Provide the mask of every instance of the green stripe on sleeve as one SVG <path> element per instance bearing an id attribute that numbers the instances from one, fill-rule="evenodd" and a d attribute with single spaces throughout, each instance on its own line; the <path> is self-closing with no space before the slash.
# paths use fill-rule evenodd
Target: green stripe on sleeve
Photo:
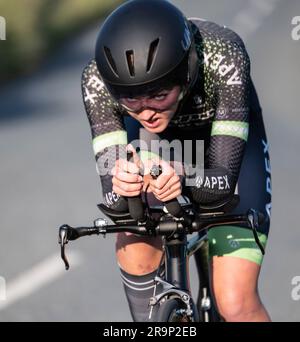
<path id="1" fill-rule="evenodd" d="M 93 147 L 95 155 L 96 155 L 103 150 L 108 147 L 116 145 L 126 145 L 127 143 L 127 135 L 126 131 L 120 130 L 101 135 L 93 139 Z"/>
<path id="2" fill-rule="evenodd" d="M 243 140 L 247 141 L 248 137 L 249 129 L 249 124 L 245 122 L 237 121 L 215 121 L 214 123 L 213 121 L 211 136 L 222 135 L 226 135 L 239 138 Z"/>

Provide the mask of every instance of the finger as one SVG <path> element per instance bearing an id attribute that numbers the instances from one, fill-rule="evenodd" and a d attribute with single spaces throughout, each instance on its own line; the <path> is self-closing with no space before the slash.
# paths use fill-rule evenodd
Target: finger
<path id="1" fill-rule="evenodd" d="M 173 163 L 171 162 L 169 162 L 162 160 L 161 159 L 160 164 L 162 168 L 163 172 L 162 174 L 167 175 L 173 175 L 175 172 L 174 167 L 169 163 Z"/>
<path id="2" fill-rule="evenodd" d="M 178 197 L 181 195 L 181 189 L 173 193 L 169 196 L 166 197 L 160 200 L 163 202 L 166 202 Z"/>
<path id="3" fill-rule="evenodd" d="M 115 176 L 112 180 L 112 184 L 117 186 L 119 188 L 126 192 L 141 191 L 143 184 L 141 183 L 128 183 L 118 180 Z"/>
<path id="4" fill-rule="evenodd" d="M 127 144 L 126 150 L 132 152 L 133 156 L 133 160 L 130 160 L 130 162 L 133 162 L 137 167 L 142 168 L 142 164 L 141 160 L 134 147 L 130 144 L 128 146 Z"/>
<path id="5" fill-rule="evenodd" d="M 156 187 L 161 190 L 170 180 L 174 175 L 176 175 L 175 171 L 171 165 L 168 162 L 161 160 L 160 164 L 162 168 L 162 173 L 157 179 Z"/>
<path id="6" fill-rule="evenodd" d="M 115 176 L 119 169 L 119 168 L 115 166 L 115 168 L 114 166 L 111 170 L 111 175 L 114 176 Z"/>
<path id="7" fill-rule="evenodd" d="M 162 189 L 156 189 L 155 193 L 158 195 L 161 195 L 165 193 L 171 188 L 178 184 L 178 187 L 181 187 L 181 184 L 179 176 L 176 175 L 172 177 L 169 180 Z"/>
<path id="8" fill-rule="evenodd" d="M 129 162 L 123 159 L 119 159 L 121 160 L 118 160 L 118 165 L 119 169 L 125 172 L 127 172 L 133 174 L 139 174 L 139 167 L 133 163 L 131 162 Z"/>
<path id="9" fill-rule="evenodd" d="M 143 180 L 144 179 L 140 176 L 136 174 L 133 174 L 121 171 L 119 168 L 115 174 L 115 177 L 119 180 L 123 182 L 130 183 L 141 183 Z"/>
<path id="10" fill-rule="evenodd" d="M 165 201 L 167 197 L 171 196 L 173 193 L 177 193 L 177 191 L 180 191 L 181 193 L 181 184 L 176 183 L 175 185 L 174 185 L 170 188 L 166 190 L 163 194 L 158 194 L 160 195 L 155 194 L 158 199 L 164 201 Z"/>
<path id="11" fill-rule="evenodd" d="M 138 196 L 140 195 L 140 191 L 128 192 L 125 191 L 118 187 L 119 186 L 114 185 L 113 187 L 113 191 L 117 194 L 121 196 L 128 197 L 133 197 Z"/>
<path id="12" fill-rule="evenodd" d="M 151 186 L 152 186 L 158 190 L 164 189 L 163 188 L 169 181 L 174 175 L 174 169 L 172 174 L 162 174 L 155 180 L 152 179 L 150 182 Z"/>
<path id="13" fill-rule="evenodd" d="M 141 183 L 129 183 L 121 181 L 115 177 L 113 177 L 112 181 L 113 185 L 115 185 L 119 188 L 126 192 L 128 192 L 141 191 L 143 184 Z"/>

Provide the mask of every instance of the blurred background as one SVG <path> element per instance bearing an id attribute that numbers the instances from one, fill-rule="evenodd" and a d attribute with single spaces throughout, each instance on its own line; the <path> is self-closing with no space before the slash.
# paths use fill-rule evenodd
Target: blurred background
<path id="1" fill-rule="evenodd" d="M 131 321 L 114 254 L 114 238 L 85 238 L 69 246 L 71 267 L 67 273 L 60 259 L 56 230 L 61 224 L 80 225 L 91 224 L 94 219 L 101 215 L 96 206 L 101 200 L 100 182 L 96 173 L 89 126 L 81 99 L 80 82 L 82 70 L 93 56 L 95 39 L 103 18 L 122 1 L 118 0 L 47 0 L 9 1 L 0 0 L 0 24 L 6 23 L 5 40 L 0 40 L 0 288 L 0 321 Z M 298 151 L 300 139 L 299 128 L 300 31 L 292 23 L 293 18 L 300 15 L 300 4 L 298 0 L 229 0 L 220 2 L 216 0 L 173 0 L 188 16 L 204 18 L 232 28 L 244 38 L 252 63 L 252 74 L 264 112 L 265 123 L 270 146 L 273 188 L 272 224 L 267 251 L 262 269 L 259 285 L 261 296 L 274 321 L 300 321 L 300 296 L 293 296 L 292 291 L 300 274 L 300 230 L 297 217 L 298 205 L 300 160 Z M 192 262 L 192 289 L 198 288 L 194 265 Z"/>

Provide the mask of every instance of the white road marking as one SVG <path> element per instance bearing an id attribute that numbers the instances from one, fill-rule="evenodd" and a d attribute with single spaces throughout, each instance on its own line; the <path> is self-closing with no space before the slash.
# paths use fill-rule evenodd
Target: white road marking
<path id="1" fill-rule="evenodd" d="M 6 290 L 6 299 L 0 302 L 0 311 L 8 307 L 13 304 L 17 301 L 30 295 L 44 286 L 48 284 L 64 274 L 67 274 L 64 267 L 63 263 L 58 252 L 54 254 L 36 265 L 29 270 L 21 274 L 16 278 L 10 282 L 7 283 Z M 68 252 L 68 257 L 71 265 L 71 269 L 81 264 L 83 259 L 80 253 L 73 251 Z"/>
<path id="2" fill-rule="evenodd" d="M 250 0 L 248 4 L 244 9 L 239 12 L 233 20 L 233 24 L 231 25 L 232 29 L 240 34 L 243 39 L 248 39 L 262 24 L 265 18 L 269 16 L 274 10 L 278 4 L 280 0 Z"/>

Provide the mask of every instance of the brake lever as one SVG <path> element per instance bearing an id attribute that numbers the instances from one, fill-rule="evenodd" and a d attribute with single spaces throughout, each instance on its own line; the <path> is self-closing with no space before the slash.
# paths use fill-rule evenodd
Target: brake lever
<path id="1" fill-rule="evenodd" d="M 65 246 L 68 242 L 69 241 L 68 237 L 71 229 L 71 227 L 67 225 L 64 225 L 59 228 L 59 241 L 58 241 L 61 246 L 61 257 L 65 265 L 65 269 L 68 270 L 70 266 L 69 265 L 68 259 L 67 259 L 65 251 Z"/>

